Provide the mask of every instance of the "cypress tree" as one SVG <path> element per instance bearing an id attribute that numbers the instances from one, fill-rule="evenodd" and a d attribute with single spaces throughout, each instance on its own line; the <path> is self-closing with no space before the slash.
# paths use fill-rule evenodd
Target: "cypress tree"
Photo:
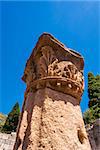
<path id="1" fill-rule="evenodd" d="M 88 105 L 89 107 L 85 113 L 84 111 L 83 117 L 85 124 L 92 124 L 96 119 L 100 118 L 100 75 L 94 76 L 90 71 L 88 74 L 88 93 L 89 101 Z"/>
<path id="2" fill-rule="evenodd" d="M 5 123 L 2 129 L 2 133 L 3 132 L 7 133 L 16 132 L 16 129 L 18 124 L 20 112 L 20 108 L 18 102 L 17 102 L 12 109 L 10 113 L 9 113 Z"/>
<path id="3" fill-rule="evenodd" d="M 88 74 L 88 95 L 90 100 L 89 101 L 89 105 L 88 103 L 89 108 L 95 105 L 100 106 L 100 75 L 94 76 L 90 71 Z"/>

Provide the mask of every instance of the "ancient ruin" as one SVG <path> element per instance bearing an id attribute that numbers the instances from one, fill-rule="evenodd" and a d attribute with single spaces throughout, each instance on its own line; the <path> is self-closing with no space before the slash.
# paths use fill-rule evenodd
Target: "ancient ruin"
<path id="1" fill-rule="evenodd" d="M 40 37 L 29 59 L 28 59 L 22 79 L 27 85 L 26 91 L 24 97 L 24 102 L 18 128 L 17 133 L 16 141 L 14 146 L 14 150 L 91 150 L 90 146 L 84 125 L 81 112 L 80 105 L 81 98 L 84 88 L 83 69 L 84 65 L 84 61 L 82 56 L 78 53 L 66 47 L 51 35 L 47 33 L 43 33 Z"/>

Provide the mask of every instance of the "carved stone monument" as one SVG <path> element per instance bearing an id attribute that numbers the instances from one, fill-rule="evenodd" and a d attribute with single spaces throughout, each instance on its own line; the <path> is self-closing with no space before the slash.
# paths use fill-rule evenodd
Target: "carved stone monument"
<path id="1" fill-rule="evenodd" d="M 16 141 L 14 146 L 14 150 L 91 150 L 90 146 L 84 125 L 80 108 L 79 106 L 84 87 L 83 71 L 84 61 L 80 54 L 66 47 L 51 35 L 47 33 L 43 33 L 40 37 L 30 57 L 27 62 L 25 69 L 24 74 L 22 78 L 25 82 L 27 86 L 24 98 L 24 102 L 18 128 L 17 133 Z"/>

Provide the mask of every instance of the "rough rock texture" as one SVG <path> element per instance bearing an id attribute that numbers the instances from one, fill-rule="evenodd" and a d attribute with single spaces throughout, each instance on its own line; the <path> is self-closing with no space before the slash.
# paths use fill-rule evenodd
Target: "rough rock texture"
<path id="1" fill-rule="evenodd" d="M 91 146 L 92 150 L 100 150 L 100 119 L 97 119 L 93 124 L 92 126 L 88 128 L 87 126 L 86 128 L 88 135 Z"/>
<path id="2" fill-rule="evenodd" d="M 67 48 L 61 43 L 49 34 L 45 33 L 41 35 L 28 61 L 27 62 L 23 77 L 21 78 L 27 83 L 27 89 L 26 89 L 24 102 L 21 116 L 17 133 L 17 136 L 14 148 L 14 150 L 89 150 L 91 149 L 85 129 L 79 104 L 80 104 L 81 96 L 83 92 L 84 87 L 83 72 L 84 61 L 81 55 L 72 50 Z"/>
<path id="3" fill-rule="evenodd" d="M 0 150 L 13 150 L 14 142 L 15 144 L 16 133 L 7 134 L 3 133 L 0 133 Z"/>

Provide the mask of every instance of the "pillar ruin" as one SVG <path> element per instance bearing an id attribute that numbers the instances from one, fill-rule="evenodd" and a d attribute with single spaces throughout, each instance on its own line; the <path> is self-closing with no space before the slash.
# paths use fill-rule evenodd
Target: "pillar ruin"
<path id="1" fill-rule="evenodd" d="M 18 128 L 17 133 L 16 141 L 14 146 L 14 150 L 91 150 L 90 146 L 84 125 L 84 124 L 80 107 L 80 102 L 84 87 L 83 71 L 84 63 L 83 57 L 78 53 L 66 47 L 60 42 L 51 35 L 47 33 L 43 33 L 40 37 L 29 59 L 28 59 L 22 79 L 27 85 L 26 91 L 24 97 L 24 102 Z"/>

